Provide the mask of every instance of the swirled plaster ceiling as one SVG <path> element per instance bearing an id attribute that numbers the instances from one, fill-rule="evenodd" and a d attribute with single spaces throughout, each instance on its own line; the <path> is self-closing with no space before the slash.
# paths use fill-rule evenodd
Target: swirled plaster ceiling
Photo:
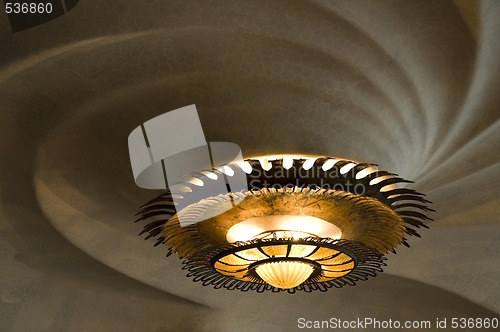
<path id="1" fill-rule="evenodd" d="M 496 1 L 246 1 L 108 1 L 86 0 L 60 18 L 40 26 L 13 34 L 5 16 L 0 16 L 0 40 L 1 162 L 0 259 L 2 265 L 0 322 L 8 330 L 132 330 L 219 331 L 294 330 L 299 316 L 314 319 L 373 317 L 405 320 L 444 317 L 497 317 L 500 310 L 499 180 L 500 96 L 500 3 Z M 161 113 L 196 103 L 207 140 L 237 142 L 246 157 L 271 153 L 320 154 L 378 163 L 381 167 L 415 181 L 414 188 L 427 194 L 434 203 L 436 221 L 411 248 L 390 256 L 386 273 L 358 286 L 319 294 L 252 294 L 215 290 L 191 282 L 180 269 L 180 262 L 136 236 L 140 227 L 131 222 L 138 206 L 157 193 L 135 187 L 128 160 L 127 135 L 137 125 Z"/>

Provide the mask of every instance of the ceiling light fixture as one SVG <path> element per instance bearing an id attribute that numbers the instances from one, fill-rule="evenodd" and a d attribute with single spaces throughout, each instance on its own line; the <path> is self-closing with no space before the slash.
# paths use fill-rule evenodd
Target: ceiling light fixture
<path id="1" fill-rule="evenodd" d="M 138 220 L 147 222 L 142 233 L 150 233 L 146 238 L 157 238 L 156 245 L 164 244 L 168 246 L 168 255 L 175 253 L 184 259 L 184 268 L 194 280 L 220 288 L 263 291 L 325 291 L 332 287 L 350 285 L 382 271 L 384 254 L 395 249 L 400 243 L 408 246 L 405 235 L 420 236 L 414 228 L 427 227 L 424 222 L 431 219 L 421 212 L 430 211 L 422 194 L 410 189 L 398 187 L 400 183 L 410 182 L 385 171 L 376 170 L 376 165 L 331 158 L 314 158 L 298 156 L 252 158 L 242 163 L 225 165 L 226 170 L 212 170 L 198 173 L 197 179 L 205 186 L 216 177 L 244 171 L 250 188 L 245 192 L 231 192 L 202 200 L 175 212 L 174 196 L 168 190 L 143 206 Z M 181 199 L 194 195 L 199 186 L 191 182 L 182 184 L 189 188 Z M 241 202 L 229 210 L 217 212 L 220 207 L 236 199 Z M 179 218 L 203 221 L 182 226 Z"/>
<path id="2" fill-rule="evenodd" d="M 137 221 L 147 222 L 141 234 L 148 233 L 145 239 L 156 238 L 156 245 L 168 246 L 167 256 L 173 253 L 184 259 L 184 268 L 192 279 L 217 288 L 281 292 L 312 291 L 352 285 L 382 271 L 386 254 L 401 244 L 408 246 L 405 236 L 420 236 L 415 229 L 426 227 L 425 221 L 431 220 L 424 212 L 432 211 L 421 193 L 403 187 L 404 183 L 411 182 L 389 172 L 378 170 L 376 165 L 335 158 L 294 155 L 267 156 L 243 160 L 238 146 L 231 143 L 206 143 L 195 106 L 191 105 L 159 116 L 146 122 L 129 135 L 129 149 L 134 177 L 139 187 L 167 190 L 141 207 Z"/>

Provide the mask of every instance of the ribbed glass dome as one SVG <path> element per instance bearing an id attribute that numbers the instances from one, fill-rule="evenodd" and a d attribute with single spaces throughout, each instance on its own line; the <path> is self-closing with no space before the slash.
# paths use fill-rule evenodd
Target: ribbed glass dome
<path id="1" fill-rule="evenodd" d="M 314 270 L 313 267 L 306 263 L 295 261 L 280 261 L 265 263 L 256 267 L 256 273 L 267 283 L 277 288 L 286 289 L 293 288 L 299 285 L 308 279 Z"/>

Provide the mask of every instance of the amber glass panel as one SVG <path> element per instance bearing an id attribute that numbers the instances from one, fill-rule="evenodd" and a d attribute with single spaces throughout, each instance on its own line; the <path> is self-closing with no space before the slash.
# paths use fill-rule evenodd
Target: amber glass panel
<path id="1" fill-rule="evenodd" d="M 213 267 L 222 273 L 222 271 L 230 273 L 234 273 L 242 271 L 247 271 L 246 266 L 234 265 L 226 265 L 219 262 L 216 262 Z"/>
<path id="2" fill-rule="evenodd" d="M 324 247 L 321 247 L 315 252 L 311 255 L 306 258 L 313 260 L 318 260 L 318 259 L 330 257 L 335 255 L 339 252 L 336 250 Z"/>
<path id="3" fill-rule="evenodd" d="M 323 270 L 326 271 L 336 271 L 351 270 L 353 269 L 355 264 L 354 263 L 353 261 L 350 262 L 345 264 L 339 265 L 322 265 Z"/>
<path id="4" fill-rule="evenodd" d="M 291 249 L 288 257 L 303 257 L 308 255 L 314 251 L 316 247 L 315 245 L 307 245 L 295 244 L 291 246 Z"/>
<path id="5" fill-rule="evenodd" d="M 261 249 L 268 255 L 272 257 L 272 256 L 279 257 L 286 257 L 288 246 L 289 245 L 275 245 L 271 246 L 263 246 Z"/>
<path id="6" fill-rule="evenodd" d="M 256 248 L 252 248 L 250 249 L 243 250 L 235 253 L 237 254 L 237 255 L 243 258 L 255 261 L 268 258 L 266 255 L 261 252 Z"/>
<path id="7" fill-rule="evenodd" d="M 343 253 L 340 254 L 340 255 L 322 260 L 317 260 L 317 262 L 323 265 L 337 265 L 345 263 L 351 261 L 352 259 L 351 257 Z"/>
<path id="8" fill-rule="evenodd" d="M 230 254 L 219 259 L 219 261 L 227 264 L 234 265 L 248 265 L 253 262 L 243 259 L 234 255 L 235 254 Z"/>

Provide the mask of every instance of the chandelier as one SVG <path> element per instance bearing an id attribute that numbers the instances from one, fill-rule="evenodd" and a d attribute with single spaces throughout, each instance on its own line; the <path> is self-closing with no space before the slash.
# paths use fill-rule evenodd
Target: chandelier
<path id="1" fill-rule="evenodd" d="M 423 194 L 401 185 L 410 182 L 392 173 L 380 170 L 375 165 L 328 157 L 294 156 L 281 155 L 248 159 L 200 170 L 191 174 L 184 182 L 167 187 L 163 193 L 141 206 L 137 221 L 146 223 L 141 233 L 156 240 L 155 246 L 167 246 L 167 257 L 174 253 L 183 259 L 183 268 L 194 281 L 220 288 L 262 292 L 326 291 L 332 287 L 339 288 L 377 275 L 385 264 L 385 255 L 401 244 L 408 246 L 406 236 L 420 236 L 416 229 L 429 227 L 424 223 L 431 219 L 424 213 L 432 210 Z M 221 181 L 226 184 L 225 191 L 211 195 L 208 189 Z M 245 184 L 245 189 L 231 190 L 231 179 L 239 177 Z"/>

